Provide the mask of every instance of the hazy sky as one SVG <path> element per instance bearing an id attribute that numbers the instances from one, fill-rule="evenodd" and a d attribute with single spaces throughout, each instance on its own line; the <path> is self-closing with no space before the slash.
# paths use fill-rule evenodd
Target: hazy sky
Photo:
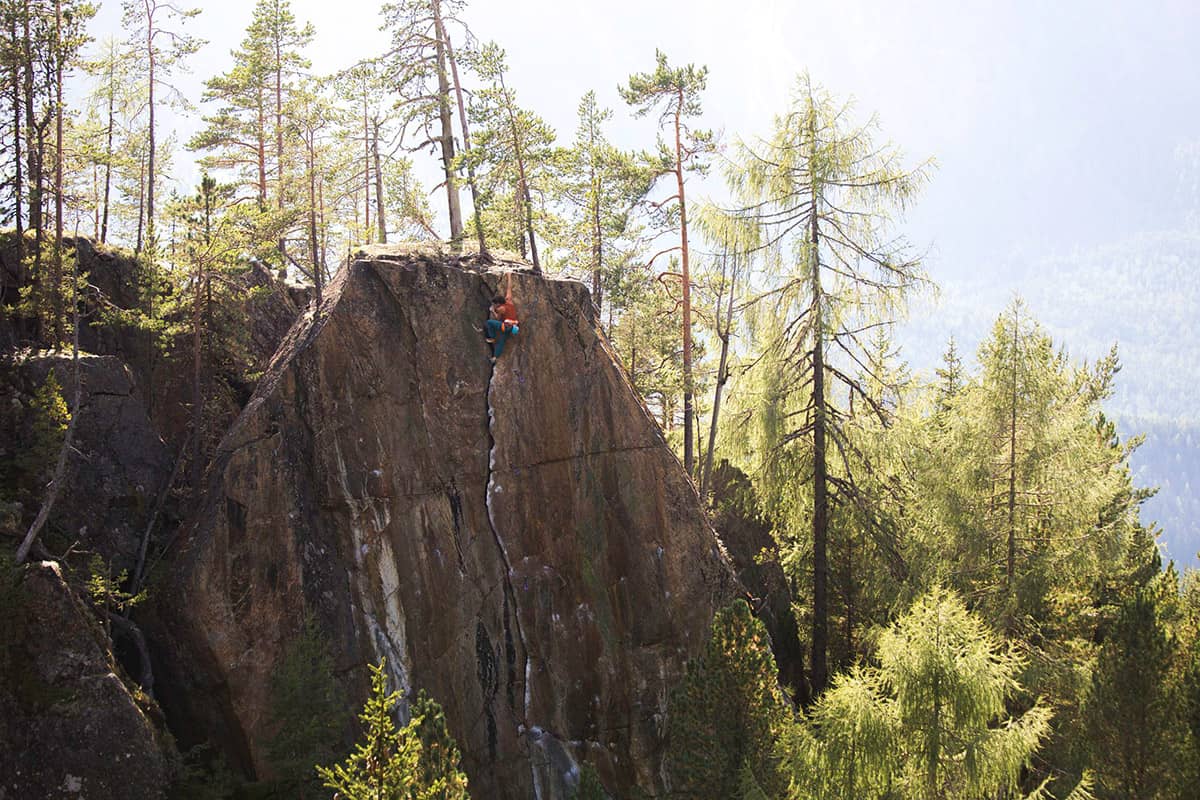
<path id="1" fill-rule="evenodd" d="M 1192 2 L 889 2 L 824 2 L 611 0 L 602 2 L 476 0 L 465 13 L 478 37 L 497 40 L 509 53 L 512 87 L 569 140 L 578 98 L 590 88 L 618 112 L 612 133 L 628 145 L 645 145 L 649 127 L 628 120 L 615 89 L 630 72 L 651 68 L 655 47 L 666 51 L 673 62 L 708 64 L 711 78 L 705 100 L 708 122 L 731 137 L 765 131 L 772 115 L 784 109 L 796 74 L 804 69 L 838 96 L 853 97 L 864 114 L 878 112 L 884 131 L 915 160 L 935 156 L 940 168 L 906 228 L 916 243 L 934 244 L 932 272 L 964 270 L 978 252 L 1077 247 L 1169 223 L 1178 215 L 1180 171 L 1175 151 L 1200 140 L 1200 3 Z M 378 31 L 378 3 L 368 0 L 294 1 L 296 17 L 315 23 L 318 35 L 310 54 L 317 69 L 331 71 L 380 51 L 386 40 Z M 193 28 L 211 43 L 192 61 L 191 96 L 198 97 L 200 79 L 224 70 L 249 21 L 251 2 L 207 2 Z M 119 7 L 109 0 L 94 28 L 98 35 L 117 30 Z"/>

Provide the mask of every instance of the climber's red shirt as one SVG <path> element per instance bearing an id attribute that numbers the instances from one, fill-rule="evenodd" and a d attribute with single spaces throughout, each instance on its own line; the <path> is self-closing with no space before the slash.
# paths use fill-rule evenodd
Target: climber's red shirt
<path id="1" fill-rule="evenodd" d="M 517 309 L 514 303 L 510 302 L 505 302 L 496 307 L 497 318 L 503 321 L 510 319 L 515 320 L 519 319 Z"/>

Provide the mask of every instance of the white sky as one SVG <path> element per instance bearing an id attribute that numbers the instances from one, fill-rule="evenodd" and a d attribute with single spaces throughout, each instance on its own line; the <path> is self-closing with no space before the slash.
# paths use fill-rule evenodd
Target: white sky
<path id="1" fill-rule="evenodd" d="M 764 132 L 772 115 L 784 110 L 795 75 L 805 68 L 837 96 L 854 98 L 864 114 L 878 112 L 884 130 L 914 161 L 934 155 L 940 166 L 905 228 L 915 243 L 932 246 L 931 273 L 955 274 L 984 253 L 1071 248 L 1174 222 L 1179 216 L 1177 149 L 1200 140 L 1200 3 L 1168 0 L 1105 3 L 1091 0 L 1028 2 L 839 0 L 835 2 L 609 0 L 603 3 L 565 0 L 475 1 L 465 15 L 478 37 L 497 40 L 508 52 L 512 86 L 569 141 L 578 99 L 589 88 L 617 112 L 611 134 L 626 146 L 649 146 L 653 135 L 650 123 L 630 120 L 615 90 L 630 72 L 652 68 L 655 47 L 667 52 L 672 62 L 709 65 L 706 123 L 731 137 Z M 297 19 L 315 23 L 318 33 L 310 54 L 317 71 L 333 71 L 379 51 L 387 44 L 378 29 L 378 3 L 371 0 L 292 0 Z M 210 42 L 192 61 L 193 75 L 180 81 L 195 100 L 201 79 L 229 68 L 229 52 L 243 37 L 252 2 L 208 1 L 192 29 Z M 119 32 L 119 4 L 107 0 L 92 28 L 96 36 Z"/>

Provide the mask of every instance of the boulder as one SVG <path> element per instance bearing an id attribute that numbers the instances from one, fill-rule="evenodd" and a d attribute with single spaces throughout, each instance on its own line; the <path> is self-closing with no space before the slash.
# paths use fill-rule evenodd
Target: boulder
<path id="1" fill-rule="evenodd" d="M 161 668 L 175 694 L 162 700 L 176 728 L 223 744 L 231 763 L 256 776 L 271 774 L 264 747 L 272 736 L 271 677 L 307 617 L 315 618 L 329 640 L 338 669 L 361 703 L 367 688 L 366 665 L 385 659 L 393 686 L 407 692 L 424 689 L 444 707 L 449 728 L 461 746 L 473 796 L 484 798 L 567 798 L 578 784 L 581 765 L 590 763 L 613 796 L 663 795 L 666 701 L 687 660 L 705 644 L 715 609 L 740 590 L 695 490 L 594 324 L 594 306 L 582 284 L 514 271 L 512 281 L 523 324 L 494 368 L 481 329 L 490 296 L 501 290 L 503 271 L 479 272 L 434 252 L 372 251 L 345 267 L 291 330 L 211 465 L 202 506 L 187 528 L 155 615 L 167 662 Z"/>
<path id="2" fill-rule="evenodd" d="M 155 703 L 143 695 L 129 690 L 106 645 L 107 639 L 95 617 L 73 595 L 55 562 L 33 563 L 16 578 L 7 567 L 0 576 L 0 593 L 5 601 L 0 636 L 0 800 L 12 798 L 144 800 L 165 797 L 173 750 Z"/>

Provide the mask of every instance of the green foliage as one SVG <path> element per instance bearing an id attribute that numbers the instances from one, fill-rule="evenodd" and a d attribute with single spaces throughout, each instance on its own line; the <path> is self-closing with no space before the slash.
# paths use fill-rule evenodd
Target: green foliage
<path id="1" fill-rule="evenodd" d="M 546 228 L 559 225 L 545 199 L 557 173 L 562 154 L 555 146 L 556 136 L 552 127 L 533 111 L 518 105 L 515 91 L 505 83 L 506 60 L 504 50 L 494 43 L 488 43 L 474 54 L 474 67 L 486 86 L 472 95 L 469 113 L 472 124 L 472 147 L 462 155 L 462 163 L 474 167 L 479 193 L 479 205 L 487 240 L 527 258 L 531 255 L 533 244 L 529 239 L 536 232 L 541 239 Z"/>
<path id="2" fill-rule="evenodd" d="M 1049 732 L 1050 710 L 1037 702 L 1017 716 L 1010 715 L 1009 707 L 1020 688 L 1015 679 L 1021 660 L 950 592 L 934 588 L 881 635 L 878 651 L 879 667 L 860 667 L 836 678 L 831 689 L 818 701 L 811 714 L 783 739 L 781 749 L 792 778 L 792 798 L 951 800 L 1014 795 L 1035 751 Z"/>
<path id="3" fill-rule="evenodd" d="M 420 708 L 430 719 L 415 713 L 408 725 L 399 729 L 393 719 L 393 712 L 400 693 L 387 691 L 387 679 L 383 662 L 371 667 L 372 691 L 359 717 L 364 736 L 344 762 L 330 767 L 318 766 L 317 772 L 327 788 L 334 790 L 343 800 L 458 800 L 466 797 L 466 778 L 457 768 L 457 752 L 445 731 L 440 711 L 430 699 L 419 700 Z M 425 755 L 425 742 L 431 751 Z"/>
<path id="4" fill-rule="evenodd" d="M 786 704 L 778 689 L 774 665 L 763 624 L 754 618 L 743 599 L 719 611 L 713 621 L 712 635 L 704 651 L 688 663 L 686 674 L 670 698 L 667 759 L 673 798 L 730 798 L 739 796 L 745 773 L 752 775 L 760 790 L 777 797 L 785 784 L 773 748 L 787 717 Z"/>
<path id="5" fill-rule="evenodd" d="M 604 788 L 594 767 L 590 764 L 585 764 L 580 771 L 579 785 L 571 796 L 571 800 L 610 800 Z"/>
<path id="6" fill-rule="evenodd" d="M 113 577 L 111 567 L 100 555 L 94 555 L 89 563 L 89 576 L 86 583 L 86 589 L 91 602 L 106 616 L 111 612 L 123 614 L 145 600 L 147 595 L 145 590 L 132 594 L 121 588 L 128 582 L 128 570 L 122 570 L 117 576 Z"/>
<path id="7" fill-rule="evenodd" d="M 0 402 L 0 431 L 6 432 L 0 447 L 0 502 L 20 502 L 30 510 L 41 501 L 45 486 L 53 471 L 70 418 L 69 411 L 55 371 L 51 368 L 42 384 L 29 396 L 10 377 L 0 379 L 4 402 Z"/>
<path id="8" fill-rule="evenodd" d="M 229 767 L 223 755 L 214 747 L 207 742 L 191 748 L 180 756 L 176 766 L 176 772 L 170 787 L 169 796 L 173 800 L 226 800 L 231 797 L 242 783 Z"/>
<path id="9" fill-rule="evenodd" d="M 291 797 L 316 798 L 324 796 L 313 766 L 338 758 L 345 750 L 341 747 L 349 721 L 343 688 L 336 677 L 328 642 L 312 618 L 307 618 L 297 638 L 290 643 L 278 668 L 271 676 L 270 717 L 274 732 L 267 745 L 266 756 L 274 774 L 276 784 Z"/>
<path id="10" fill-rule="evenodd" d="M 1106 795 L 1131 800 L 1188 796 L 1174 793 L 1174 778 L 1193 757 L 1186 724 L 1189 707 L 1188 690 L 1181 692 L 1171 683 L 1171 669 L 1178 653 L 1178 642 L 1169 627 L 1170 606 L 1177 602 L 1174 570 L 1168 570 L 1124 602 L 1102 645 L 1084 710 L 1094 769 Z"/>
<path id="11" fill-rule="evenodd" d="M 461 770 L 461 754 L 456 743 L 447 730 L 443 709 L 421 689 L 411 706 L 412 720 L 411 724 L 421 744 L 421 751 L 418 764 L 419 784 L 424 788 L 421 797 L 433 800 L 469 800 L 467 777 Z"/>

